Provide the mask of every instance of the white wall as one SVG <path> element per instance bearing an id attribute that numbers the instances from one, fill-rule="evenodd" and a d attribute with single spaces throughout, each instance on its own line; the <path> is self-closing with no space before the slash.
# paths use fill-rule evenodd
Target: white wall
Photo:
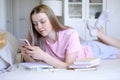
<path id="1" fill-rule="evenodd" d="M 5 0 L 0 0 L 0 30 L 6 30 L 6 7 Z"/>
<path id="2" fill-rule="evenodd" d="M 40 0 L 13 0 L 13 22 L 14 28 L 13 32 L 14 30 L 14 35 L 18 41 L 19 43 L 19 39 L 24 38 L 28 37 L 27 36 L 28 30 L 30 25 L 29 22 L 29 16 L 30 12 L 34 6 L 38 5 L 39 3 L 40 5 Z"/>
<path id="3" fill-rule="evenodd" d="M 109 17 L 109 21 L 110 20 L 107 25 L 107 34 L 113 37 L 120 39 L 120 0 L 107 0 L 107 9 L 111 11 L 112 11 L 112 12 Z"/>
<path id="4" fill-rule="evenodd" d="M 107 25 L 107 34 L 109 35 L 120 39 L 120 31 L 119 33 L 120 28 L 119 25 L 120 27 L 119 21 L 120 17 L 119 13 L 120 15 L 120 8 L 119 10 L 120 7 L 119 2 L 120 4 L 120 0 L 107 0 L 107 7 L 109 10 L 113 10 L 115 12 L 110 16 L 110 20 Z M 7 30 L 9 29 L 10 31 L 10 26 L 11 25 L 7 24 L 7 20 L 8 16 L 7 15 L 6 17 L 7 13 L 9 14 L 7 11 L 6 13 L 7 8 L 6 5 L 7 7 L 6 1 L 10 1 L 8 0 L 0 0 L 0 12 L 1 10 L 0 15 L 0 29 Z M 24 1 L 25 0 L 20 1 L 22 0 L 14 0 L 15 2 L 19 1 L 24 3 L 25 1 L 26 3 L 26 0 Z M 16 26 L 20 24 L 17 23 L 17 22 L 13 24 L 16 24 L 14 25 L 15 27 L 12 28 L 18 27 Z M 37 0 L 33 0 L 33 2 L 32 3 L 38 2 L 37 1 Z M 19 29 L 14 31 L 17 31 L 15 33 L 19 32 L 19 30 L 22 31 L 18 28 Z M 18 11 L 17 14 L 18 16 L 16 17 L 20 16 L 18 12 L 20 11 Z M 61 22 L 63 22 L 63 19 L 61 19 Z M 20 9 L 15 9 L 17 10 L 19 10 Z M 117 18 L 117 22 L 116 20 Z M 40 1 L 42 0 L 39 0 Z"/>

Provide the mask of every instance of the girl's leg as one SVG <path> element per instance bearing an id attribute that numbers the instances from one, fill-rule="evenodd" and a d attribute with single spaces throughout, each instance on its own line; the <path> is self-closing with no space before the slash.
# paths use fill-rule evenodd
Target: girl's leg
<path id="1" fill-rule="evenodd" d="M 105 34 L 104 34 L 102 29 L 99 29 L 97 33 L 99 34 L 97 36 L 100 41 L 108 45 L 113 46 L 117 48 L 118 48 L 118 53 L 116 55 L 117 58 L 120 58 L 120 40 L 117 39 L 109 36 Z"/>
<path id="2" fill-rule="evenodd" d="M 120 49 L 118 49 L 118 54 L 115 56 L 118 58 L 120 58 Z"/>
<path id="3" fill-rule="evenodd" d="M 115 47 L 119 49 L 120 49 L 120 40 L 116 39 L 105 34 L 104 34 L 102 29 L 99 29 L 97 33 L 97 35 L 98 39 L 104 43 Z"/>
<path id="4" fill-rule="evenodd" d="M 88 24 L 88 28 L 90 32 L 90 35 L 96 37 L 94 36 L 98 37 L 99 40 L 104 43 L 115 47 L 120 49 L 120 40 L 113 38 L 103 33 L 102 26 L 108 19 L 108 17 L 109 11 L 105 11 L 103 12 L 102 12 L 95 24 L 96 25 L 89 23 Z"/>
<path id="5" fill-rule="evenodd" d="M 109 11 L 105 11 L 103 12 L 102 12 L 95 23 L 96 24 L 92 24 L 90 21 L 87 25 L 87 26 L 90 32 L 90 36 L 94 37 L 98 35 L 97 34 L 98 29 L 102 28 L 102 25 L 106 24 L 104 23 L 107 22 L 109 16 L 108 16 L 110 12 Z"/>
<path id="6" fill-rule="evenodd" d="M 108 22 L 110 11 L 105 11 L 103 12 L 102 12 L 98 18 L 98 19 L 95 23 L 96 28 L 98 29 L 102 27 L 102 25 L 104 25 L 107 20 Z"/>
<path id="7" fill-rule="evenodd" d="M 88 23 L 88 28 L 90 32 L 90 35 L 93 37 L 98 37 L 98 40 L 105 44 L 115 47 L 118 49 L 118 52 L 116 56 L 118 58 L 120 58 L 120 40 L 116 39 L 105 34 L 104 34 L 103 30 L 101 26 L 108 20 L 108 12 L 103 12 L 98 19 L 95 24 L 96 25 L 94 25 L 90 23 Z"/>

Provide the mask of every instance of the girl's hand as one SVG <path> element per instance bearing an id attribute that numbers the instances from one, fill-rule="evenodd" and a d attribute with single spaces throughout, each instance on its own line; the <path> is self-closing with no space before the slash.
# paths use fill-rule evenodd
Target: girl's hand
<path id="1" fill-rule="evenodd" d="M 44 55 L 44 51 L 39 47 L 35 46 L 25 46 L 25 48 L 23 48 L 26 54 L 30 55 L 33 59 L 42 60 Z"/>

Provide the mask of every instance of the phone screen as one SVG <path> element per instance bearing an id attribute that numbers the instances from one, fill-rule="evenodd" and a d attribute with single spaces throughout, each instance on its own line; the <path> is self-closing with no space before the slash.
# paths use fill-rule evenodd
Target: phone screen
<path id="1" fill-rule="evenodd" d="M 27 46 L 31 46 L 28 40 L 26 39 L 20 39 L 21 46 L 22 45 Z"/>

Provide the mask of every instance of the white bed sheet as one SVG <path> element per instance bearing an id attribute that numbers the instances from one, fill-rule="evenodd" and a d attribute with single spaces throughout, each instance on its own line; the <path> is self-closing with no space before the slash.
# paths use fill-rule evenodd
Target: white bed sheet
<path id="1" fill-rule="evenodd" d="M 99 67 L 98 67 L 96 71 L 78 71 L 66 70 L 50 71 L 33 71 L 23 70 L 17 69 L 10 72 L 8 72 L 0 74 L 0 80 L 120 80 L 120 59 L 114 59 L 112 60 L 105 60 L 101 61 L 101 63 Z"/>

